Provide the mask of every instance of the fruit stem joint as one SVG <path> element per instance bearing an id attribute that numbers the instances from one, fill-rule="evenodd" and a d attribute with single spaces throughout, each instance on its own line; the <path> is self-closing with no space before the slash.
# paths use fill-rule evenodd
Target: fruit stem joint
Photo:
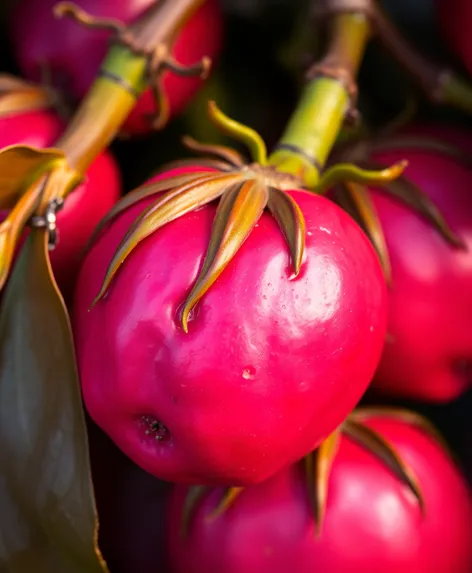
<path id="1" fill-rule="evenodd" d="M 321 10 L 318 15 L 329 16 L 331 28 L 331 38 L 326 55 L 307 72 L 308 83 L 297 107 L 279 144 L 270 157 L 269 162 L 280 170 L 293 174 L 300 178 L 309 189 L 315 187 L 340 130 L 345 120 L 351 120 L 356 116 L 355 109 L 357 90 L 355 79 L 363 58 L 366 46 L 370 36 L 369 18 L 366 11 L 370 4 L 363 0 L 346 0 L 342 2 L 324 2 L 317 9 Z"/>

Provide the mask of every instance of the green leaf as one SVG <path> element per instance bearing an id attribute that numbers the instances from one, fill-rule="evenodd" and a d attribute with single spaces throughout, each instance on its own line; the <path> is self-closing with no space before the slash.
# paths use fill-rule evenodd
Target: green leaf
<path id="1" fill-rule="evenodd" d="M 241 184 L 237 184 L 224 193 L 221 199 L 214 219 L 210 241 L 202 268 L 192 289 L 183 306 L 181 321 L 184 331 L 188 333 L 188 325 L 189 315 L 192 309 L 214 283 L 241 247 L 253 229 L 263 212 L 267 204 L 269 196 L 269 189 L 257 180 L 248 180 Z"/>
<path id="2" fill-rule="evenodd" d="M 294 199 L 285 192 L 275 188 L 270 188 L 269 197 L 267 206 L 276 220 L 286 239 L 290 249 L 291 259 L 295 275 L 299 274 L 305 248 L 305 220 L 302 211 Z"/>
<path id="3" fill-rule="evenodd" d="M 100 573 L 107 570 L 96 544 L 98 526 L 90 473 L 87 438 L 70 326 L 66 309 L 53 278 L 48 258 L 47 233 L 34 229 L 30 234 L 18 260 L 2 301 L 0 322 L 0 572 L 5 573 Z"/>
<path id="4" fill-rule="evenodd" d="M 404 462 L 394 447 L 377 432 L 365 425 L 357 421 L 354 416 L 345 421 L 343 425 L 343 431 L 348 436 L 381 460 L 394 474 L 398 478 L 407 486 L 416 498 L 419 504 L 422 513 L 424 513 L 425 505 L 420 485 L 412 469 Z"/>
<path id="5" fill-rule="evenodd" d="M 241 174 L 230 174 L 210 173 L 174 189 L 158 199 L 155 203 L 144 210 L 137 218 L 119 245 L 106 272 L 104 280 L 100 291 L 92 304 L 96 304 L 104 295 L 120 266 L 137 246 L 141 242 L 166 224 L 218 198 L 227 187 L 241 178 Z"/>

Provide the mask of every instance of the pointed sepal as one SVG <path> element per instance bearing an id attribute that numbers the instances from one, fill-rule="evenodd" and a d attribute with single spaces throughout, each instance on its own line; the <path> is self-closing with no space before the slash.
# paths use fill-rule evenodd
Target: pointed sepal
<path id="1" fill-rule="evenodd" d="M 336 430 L 322 442 L 318 449 L 305 457 L 304 461 L 307 486 L 307 490 L 315 524 L 315 534 L 318 539 L 321 536 L 326 512 L 330 476 L 333 464 L 338 451 L 341 438 L 340 430 Z"/>
<path id="2" fill-rule="evenodd" d="M 88 248 L 94 243 L 105 228 L 123 212 L 142 200 L 190 183 L 202 177 L 202 172 L 194 172 L 165 178 L 165 179 L 145 184 L 135 189 L 121 198 L 106 214 L 99 223 L 95 229 L 89 241 Z"/>
<path id="3" fill-rule="evenodd" d="M 395 448 L 377 432 L 366 425 L 355 420 L 355 416 L 345 421 L 343 425 L 343 431 L 348 437 L 356 442 L 378 458 L 390 471 L 408 487 L 416 499 L 423 515 L 425 508 L 425 503 L 421 488 L 416 476 L 410 466 L 404 462 L 402 458 Z"/>
<path id="4" fill-rule="evenodd" d="M 392 272 L 389 254 L 385 236 L 381 222 L 369 191 L 365 186 L 354 182 L 347 182 L 334 188 L 333 192 L 336 202 L 357 221 L 371 241 L 376 251 L 383 269 L 386 281 L 389 286 L 392 284 Z"/>
<path id="5" fill-rule="evenodd" d="M 396 179 L 402 174 L 407 165 L 407 161 L 401 161 L 389 167 L 374 169 L 366 169 L 350 163 L 338 163 L 328 168 L 321 178 L 319 182 L 312 190 L 318 194 L 322 194 L 335 185 L 345 182 L 353 182 L 362 184 L 377 185 L 383 185 Z"/>
<path id="6" fill-rule="evenodd" d="M 185 498 L 182 513 L 180 527 L 180 535 L 185 538 L 188 534 L 193 515 L 198 505 L 203 499 L 210 489 L 208 486 L 191 486 L 188 490 Z"/>
<path id="7" fill-rule="evenodd" d="M 207 173 L 166 193 L 139 215 L 119 245 L 107 269 L 103 283 L 99 292 L 93 302 L 92 307 L 104 296 L 119 268 L 135 248 L 140 243 L 165 225 L 186 214 L 213 201 L 223 194 L 228 187 L 240 180 L 240 174 Z"/>
<path id="8" fill-rule="evenodd" d="M 377 188 L 379 191 L 393 197 L 417 213 L 433 226 L 450 245 L 462 249 L 467 247 L 461 237 L 454 232 L 439 209 L 434 202 L 422 189 L 405 176 L 401 176 L 397 180 L 389 182 L 386 186 Z M 369 161 L 369 166 L 374 167 L 381 167 L 377 164 Z"/>
<path id="9" fill-rule="evenodd" d="M 202 268 L 194 285 L 183 306 L 181 318 L 182 329 L 187 333 L 190 314 L 193 308 L 217 279 L 241 247 L 255 226 L 262 214 L 267 204 L 269 196 L 269 189 L 259 181 L 250 179 L 241 184 L 237 184 L 223 194 L 214 219 L 210 241 Z"/>
<path id="10" fill-rule="evenodd" d="M 221 499 L 214 510 L 209 514 L 208 519 L 215 519 L 221 516 L 235 501 L 241 494 L 245 488 L 243 487 L 230 487 L 225 490 Z"/>
<path id="11" fill-rule="evenodd" d="M 305 249 L 306 229 L 304 216 L 299 206 L 293 198 L 285 192 L 275 188 L 270 188 L 270 193 L 267 206 L 276 220 L 280 228 L 284 235 L 289 246 L 294 274 L 296 276 L 299 274 Z"/>

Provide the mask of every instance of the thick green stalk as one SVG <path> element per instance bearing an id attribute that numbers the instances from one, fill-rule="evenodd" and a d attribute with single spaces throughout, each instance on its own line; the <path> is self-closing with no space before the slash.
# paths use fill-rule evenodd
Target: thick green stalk
<path id="1" fill-rule="evenodd" d="M 306 86 L 299 103 L 277 147 L 269 158 L 269 163 L 276 166 L 278 170 L 293 174 L 301 178 L 305 185 L 310 188 L 316 185 L 319 179 L 320 173 L 335 142 L 349 109 L 350 97 L 347 84 L 338 77 L 328 77 L 326 70 L 341 74 L 345 78 L 355 79 L 370 35 L 369 19 L 366 15 L 358 13 L 340 13 L 332 16 L 332 35 L 328 53 L 317 67 L 319 73 Z"/>

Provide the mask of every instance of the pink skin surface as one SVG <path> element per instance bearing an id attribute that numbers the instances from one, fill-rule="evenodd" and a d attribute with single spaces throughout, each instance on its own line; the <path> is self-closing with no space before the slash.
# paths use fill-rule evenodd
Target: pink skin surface
<path id="1" fill-rule="evenodd" d="M 180 325 L 180 308 L 197 276 L 207 247 L 216 208 L 215 203 L 179 218 L 142 242 L 121 267 L 105 298 L 88 311 L 99 290 L 108 264 L 127 228 L 149 202 L 144 200 L 119 217 L 99 239 L 84 261 L 76 292 L 74 314 L 75 337 L 85 404 L 92 418 L 133 461 L 157 477 L 176 482 L 232 484 L 257 483 L 307 453 L 344 419 L 361 397 L 370 382 L 380 356 L 386 324 L 386 289 L 379 263 L 366 237 L 346 214 L 327 200 L 302 191 L 292 191 L 306 218 L 307 240 L 305 259 L 299 277 L 294 281 L 286 243 L 274 219 L 266 212 L 237 255 L 198 304 L 186 335 Z M 144 415 L 165 425 L 169 433 L 162 442 L 145 434 Z"/>
<path id="2" fill-rule="evenodd" d="M 469 493 L 460 474 L 446 454 L 431 437 L 414 427 L 396 420 L 371 418 L 368 424 L 393 444 L 418 478 L 426 504 L 426 514 L 422 517 L 417 501 L 406 487 L 378 458 L 347 437 L 343 437 L 330 477 L 325 521 L 320 539 L 316 539 L 314 525 L 301 463 L 283 470 L 265 482 L 246 489 L 228 510 L 218 517 L 210 518 L 209 514 L 216 508 L 224 490 L 214 488 L 193 512 L 186 538 L 179 535 L 183 504 L 188 489 L 184 486 L 175 486 L 170 505 L 168 520 L 169 550 L 173 573 L 307 573 L 469 573 L 472 569 L 472 514 Z"/>
<path id="3" fill-rule="evenodd" d="M 50 254 L 54 274 L 62 293 L 67 300 L 71 297 L 83 255 L 83 251 L 97 224 L 119 198 L 121 189 L 121 181 L 117 164 L 110 154 L 104 152 L 92 164 L 87 172 L 85 181 L 68 197 L 62 209 L 58 212 L 57 221 L 59 236 L 58 246 Z M 52 146 L 65 127 L 62 122 L 53 112 L 41 111 L 8 116 L 0 119 L 0 148 L 16 144 L 23 144 L 41 148 Z M 4 210 L 0 215 L 1 220 L 8 214 Z"/>
<path id="4" fill-rule="evenodd" d="M 384 230 L 391 259 L 393 284 L 390 294 L 388 331 L 392 338 L 386 342 L 382 359 L 372 387 L 382 392 L 410 398 L 436 402 L 445 402 L 456 398 L 472 384 L 472 201 L 470 195 L 472 184 L 472 171 L 459 162 L 442 154 L 429 151 L 399 149 L 387 153 L 375 154 L 373 158 L 387 165 L 405 158 L 409 161 L 405 174 L 425 192 L 437 205 L 454 231 L 465 241 L 468 251 L 453 248 L 440 236 L 432 226 L 415 213 L 379 191 L 374 191 L 374 201 Z M 466 134 L 447 129 L 420 127 L 417 133 L 434 135 L 454 144 L 466 139 Z M 468 146 L 472 148 L 470 136 Z"/>
<path id="5" fill-rule="evenodd" d="M 68 19 L 55 19 L 52 10 L 58 0 L 23 0 L 13 11 L 10 31 L 18 63 L 24 75 L 36 81 L 41 79 L 41 62 L 48 62 L 55 86 L 64 89 L 77 100 L 84 97 L 95 77 L 108 50 L 110 34 L 85 28 Z M 222 43 L 222 18 L 217 0 L 207 0 L 195 13 L 178 36 L 173 49 L 173 54 L 178 61 L 187 65 L 193 64 L 205 56 L 216 58 Z M 151 6 L 154 0 L 77 0 L 77 5 L 97 17 L 112 17 L 126 23 L 132 22 Z M 164 87 L 168 96 L 172 115 L 178 114 L 197 91 L 203 81 L 198 77 L 179 77 L 172 73 L 164 73 Z M 124 131 L 130 134 L 140 134 L 150 131 L 149 114 L 155 113 L 155 102 L 149 89 L 143 95 L 124 126 Z"/>
<path id="6" fill-rule="evenodd" d="M 99 519 L 99 546 L 106 561 L 111 573 L 167 573 L 165 533 L 165 520 L 166 506 L 172 485 L 158 480 L 138 467 L 118 449 L 108 437 L 92 423 L 89 423 L 89 446 L 95 497 Z"/>
<path id="7" fill-rule="evenodd" d="M 470 73 L 472 73 L 472 43 L 470 42 L 469 31 L 472 25 L 472 3 L 468 0 L 436 0 L 437 17 L 436 20 L 442 34 L 451 49 L 460 59 Z"/>

